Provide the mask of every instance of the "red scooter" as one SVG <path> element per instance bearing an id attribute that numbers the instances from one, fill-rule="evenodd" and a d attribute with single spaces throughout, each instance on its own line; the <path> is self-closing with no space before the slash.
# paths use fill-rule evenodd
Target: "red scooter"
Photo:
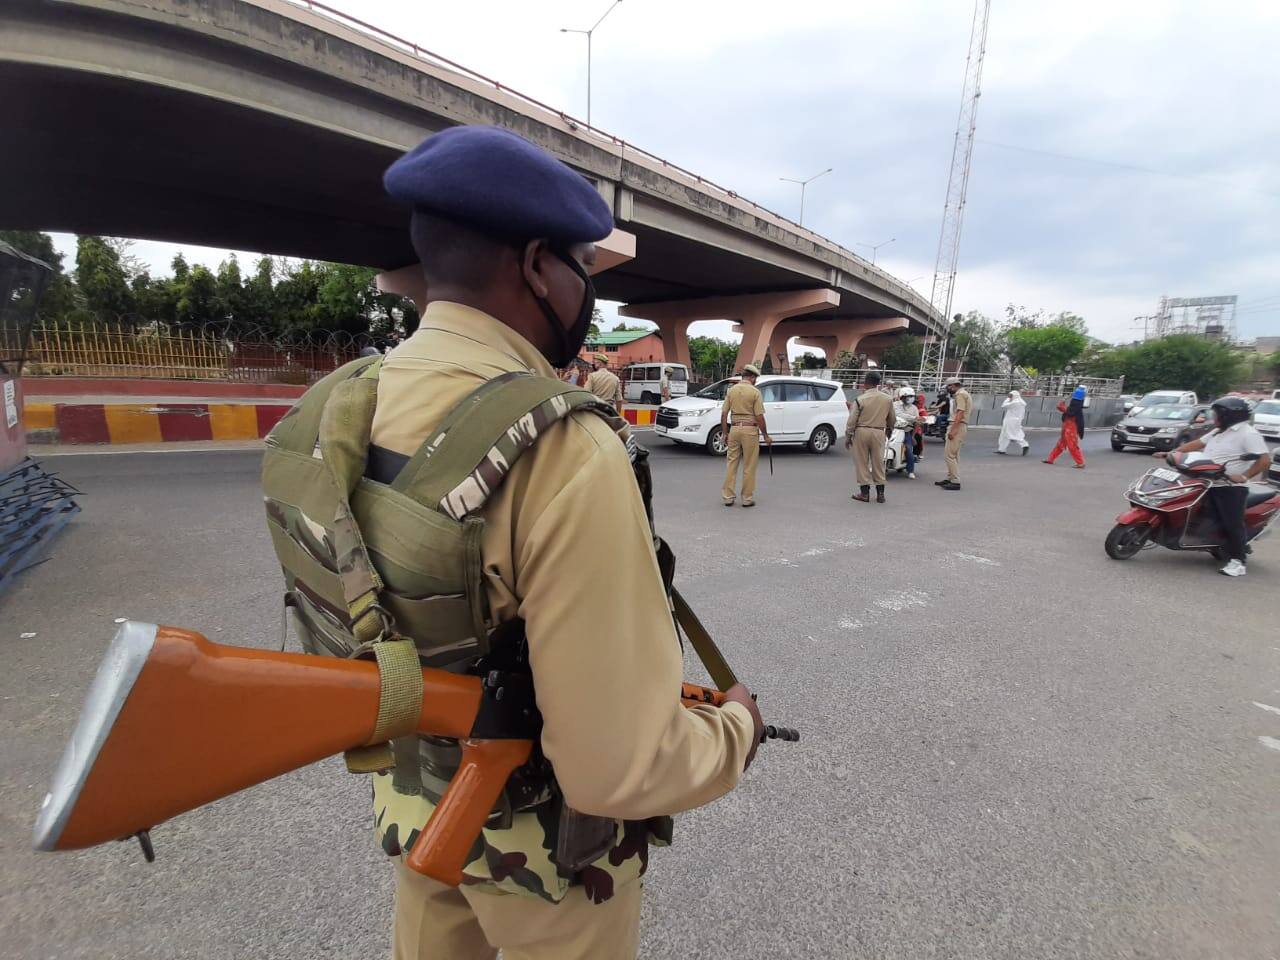
<path id="1" fill-rule="evenodd" d="M 1203 508 L 1203 500 L 1214 481 L 1222 481 L 1226 467 L 1199 452 L 1185 453 L 1175 451 L 1166 455 L 1166 467 L 1154 467 L 1130 486 L 1125 495 L 1133 507 L 1119 515 L 1105 542 L 1106 554 L 1117 561 L 1131 558 L 1147 546 L 1163 546 L 1170 549 L 1207 551 L 1220 561 L 1226 561 L 1225 536 L 1212 510 Z M 1263 534 L 1280 513 L 1280 489 L 1261 484 L 1249 484 L 1245 516 L 1247 542 L 1251 542 Z"/>

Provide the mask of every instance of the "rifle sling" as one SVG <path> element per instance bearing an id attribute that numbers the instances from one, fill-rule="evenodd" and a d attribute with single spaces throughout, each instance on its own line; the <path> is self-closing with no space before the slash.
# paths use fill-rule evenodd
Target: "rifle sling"
<path id="1" fill-rule="evenodd" d="M 738 682 L 736 676 L 712 638 L 677 589 L 673 587 L 671 593 L 675 618 L 677 623 L 684 632 L 717 688 L 723 692 Z"/>

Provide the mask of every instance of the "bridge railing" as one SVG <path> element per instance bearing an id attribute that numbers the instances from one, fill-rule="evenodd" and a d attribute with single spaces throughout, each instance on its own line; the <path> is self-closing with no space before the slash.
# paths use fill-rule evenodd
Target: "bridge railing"
<path id="1" fill-rule="evenodd" d="M 1079 385 L 1084 385 L 1092 396 L 1105 398 L 1118 397 L 1123 393 L 1124 380 L 1065 376 L 1032 376 L 1016 373 L 962 373 L 957 375 L 964 386 L 972 392 L 1003 393 L 1013 389 L 1032 395 L 1051 396 L 1067 396 Z M 919 389 L 919 370 L 898 370 L 864 367 L 831 369 L 799 370 L 798 375 L 836 380 L 845 386 L 855 386 L 861 382 L 866 373 L 874 371 L 880 375 L 884 384 L 908 386 Z"/>
<path id="2" fill-rule="evenodd" d="M 418 59 L 463 75 L 516 99 L 536 110 L 552 116 L 575 131 L 594 137 L 615 147 L 624 159 L 627 151 L 658 166 L 664 171 L 685 179 L 788 226 L 793 231 L 807 236 L 828 249 L 852 260 L 886 286 L 892 286 L 903 299 L 915 298 L 928 303 L 917 291 L 842 245 L 717 183 L 537 99 L 384 29 L 315 0 L 287 0 L 292 4 L 392 46 Z"/>

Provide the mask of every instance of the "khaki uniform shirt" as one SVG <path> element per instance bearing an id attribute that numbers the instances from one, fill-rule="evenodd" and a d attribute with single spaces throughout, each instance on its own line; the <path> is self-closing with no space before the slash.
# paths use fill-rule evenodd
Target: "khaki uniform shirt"
<path id="1" fill-rule="evenodd" d="M 599 398 L 619 408 L 623 402 L 623 397 L 619 378 L 607 369 L 603 368 L 591 372 L 586 381 L 585 388 Z"/>
<path id="2" fill-rule="evenodd" d="M 972 408 L 972 399 L 967 390 L 961 388 L 951 397 L 951 421 L 953 426 L 957 425 L 961 419 L 962 413 L 964 422 L 962 429 L 966 430 Z"/>
<path id="3" fill-rule="evenodd" d="M 727 412 L 732 427 L 736 421 L 750 417 L 763 417 L 765 413 L 761 392 L 752 384 L 744 380 L 733 385 L 726 393 L 722 409 L 722 415 Z"/>
<path id="4" fill-rule="evenodd" d="M 862 392 L 855 400 L 851 408 L 845 431 L 846 437 L 852 437 L 855 431 L 860 427 L 876 428 L 882 430 L 892 430 L 896 423 L 894 404 L 890 397 L 878 389 L 869 389 Z"/>
<path id="5" fill-rule="evenodd" d="M 728 792 L 738 783 L 754 732 L 752 718 L 741 705 L 682 707 L 678 695 L 684 666 L 642 501 L 624 445 L 609 425 L 595 414 L 582 413 L 556 423 L 516 463 L 507 478 L 478 513 L 485 522 L 481 548 L 487 600 L 495 621 L 524 618 L 538 703 L 544 723 L 540 740 L 568 804 L 584 813 L 634 821 L 702 806 Z M 546 360 L 528 341 L 489 315 L 459 304 L 433 301 L 424 312 L 419 329 L 383 361 L 371 442 L 410 456 L 453 407 L 485 381 L 513 370 L 555 377 Z M 541 846 L 546 837 L 533 812 L 515 816 L 512 830 L 488 832 L 494 847 L 524 852 L 550 899 L 559 900 L 567 888 Z M 397 822 L 399 839 L 421 827 L 432 808 L 425 798 L 395 794 L 387 776 L 374 778 L 380 835 Z M 633 856 L 614 875 L 618 885 L 639 877 L 641 857 Z M 504 891 L 530 893 L 529 887 L 509 878 L 494 883 Z M 468 878 L 486 870 L 482 862 L 467 866 Z"/>

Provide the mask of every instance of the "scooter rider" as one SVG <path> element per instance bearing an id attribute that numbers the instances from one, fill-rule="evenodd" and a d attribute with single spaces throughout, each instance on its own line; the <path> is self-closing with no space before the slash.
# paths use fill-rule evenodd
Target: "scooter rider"
<path id="1" fill-rule="evenodd" d="M 909 387 L 903 387 L 898 390 L 898 398 L 893 407 L 898 424 L 905 424 L 903 440 L 903 448 L 908 478 L 915 479 L 915 448 L 914 437 L 915 425 L 920 416 L 914 390 Z"/>
<path id="2" fill-rule="evenodd" d="M 1211 405 L 1216 427 L 1201 437 L 1177 448 L 1181 453 L 1203 451 L 1209 458 L 1224 465 L 1226 483 L 1212 485 L 1207 495 L 1209 504 L 1216 514 L 1225 534 L 1228 562 L 1219 572 L 1235 578 L 1246 574 L 1246 529 L 1244 517 L 1248 492 L 1246 484 L 1252 478 L 1267 471 L 1271 460 L 1265 440 L 1249 422 L 1250 411 L 1247 403 L 1240 397 L 1229 396 L 1219 399 Z M 1258 458 L 1251 462 L 1244 457 L 1254 455 Z"/>

